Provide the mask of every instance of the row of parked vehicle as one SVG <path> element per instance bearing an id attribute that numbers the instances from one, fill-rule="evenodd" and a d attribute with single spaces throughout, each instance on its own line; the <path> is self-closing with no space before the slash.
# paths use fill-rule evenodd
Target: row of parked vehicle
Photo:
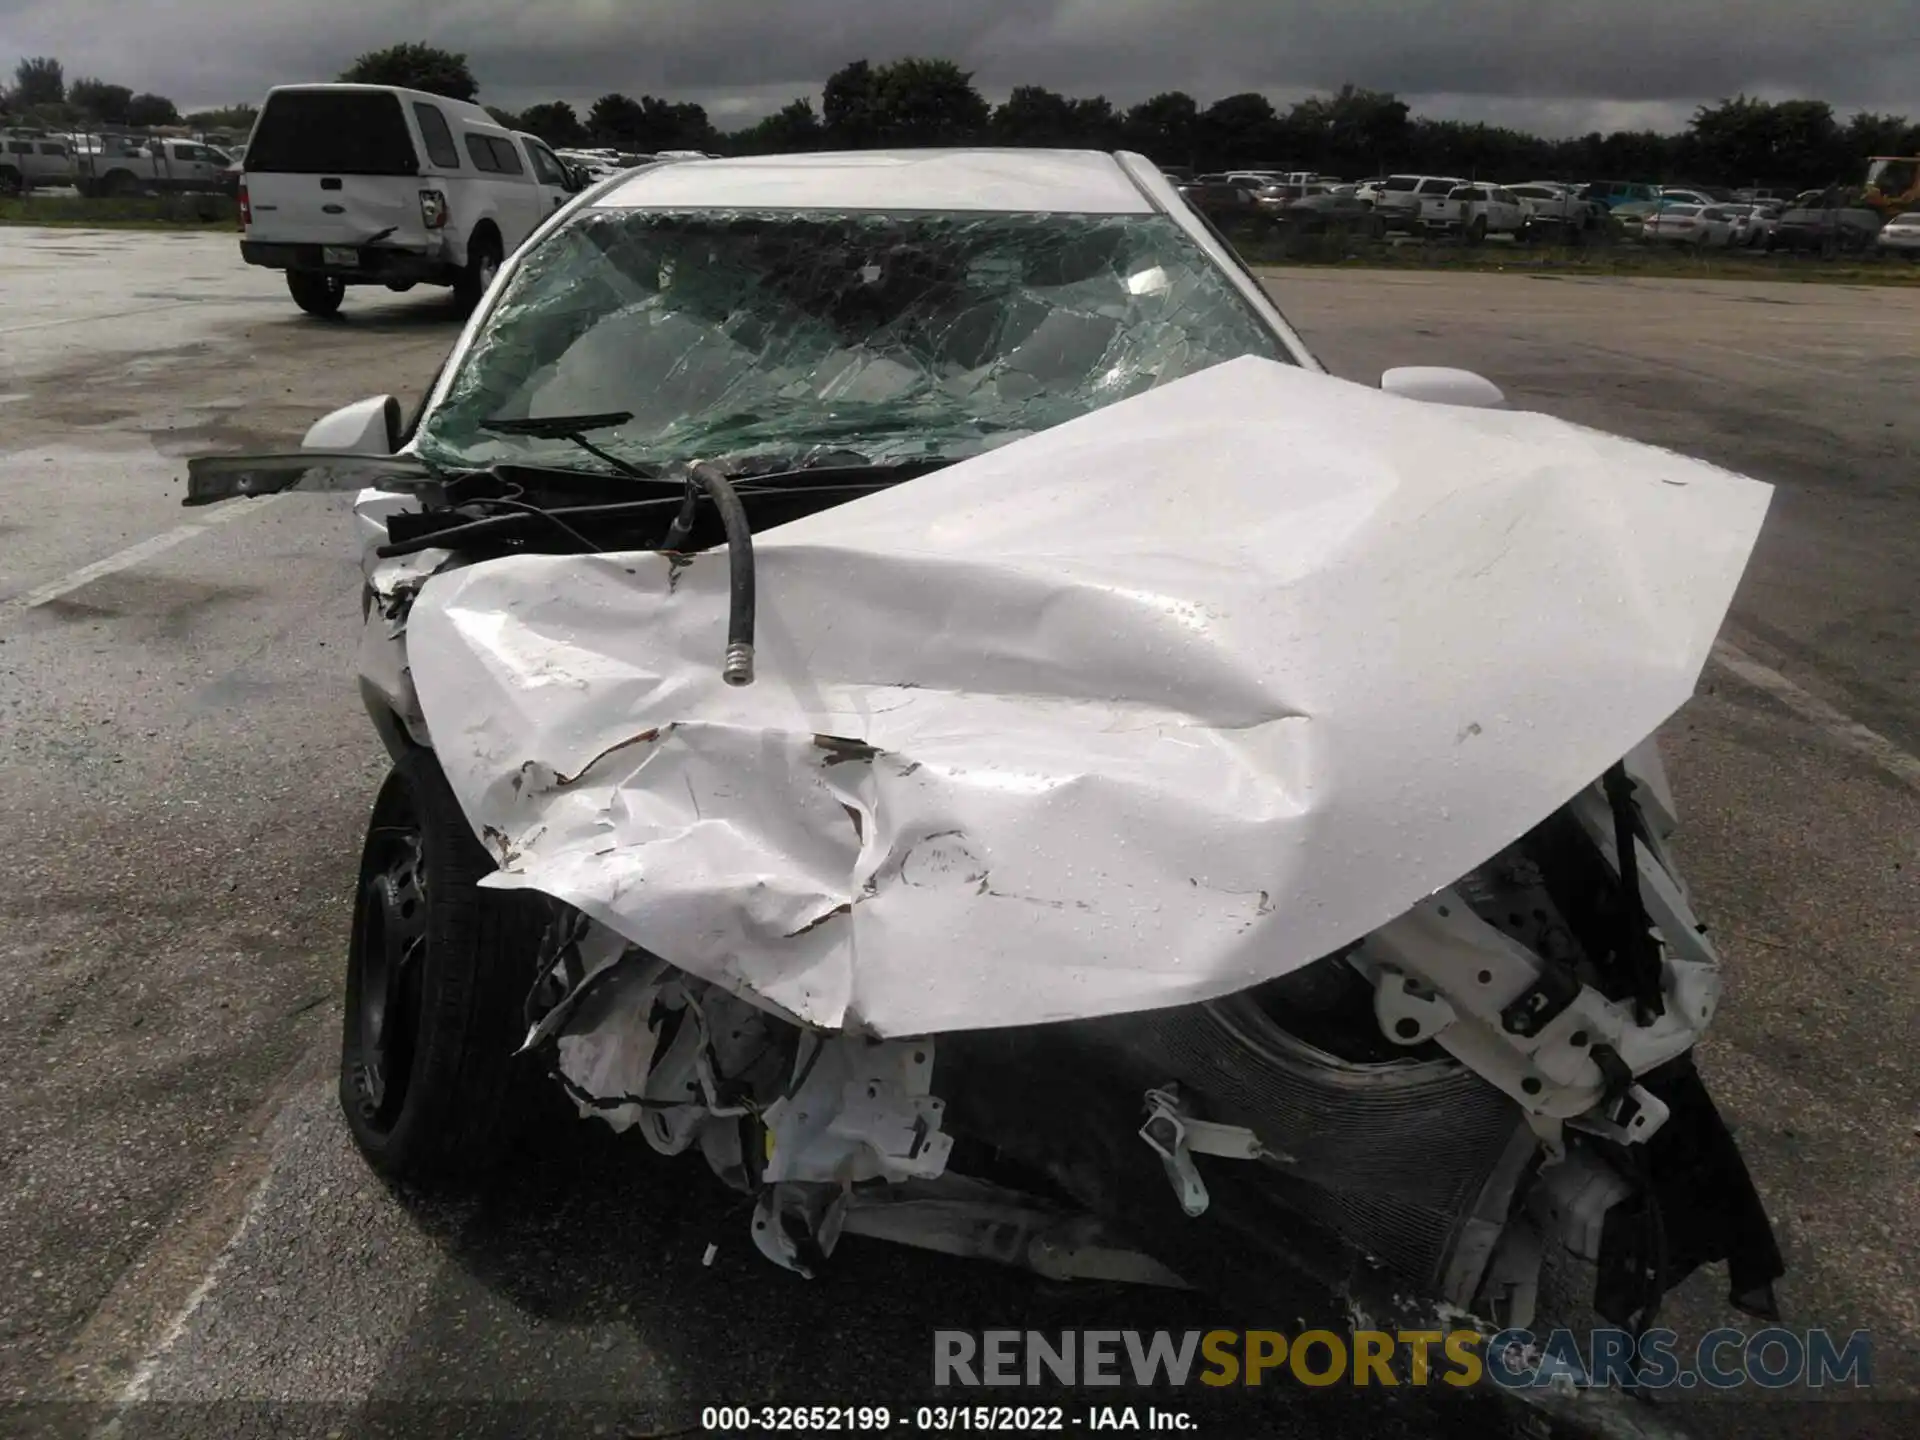
<path id="1" fill-rule="evenodd" d="M 1169 171 L 1184 197 L 1215 221 L 1311 234 L 1338 229 L 1383 238 L 1392 232 L 1456 236 L 1473 243 L 1500 234 L 1523 239 L 1603 233 L 1626 239 L 1699 248 L 1813 250 L 1828 253 L 1876 247 L 1888 253 L 1920 255 L 1920 214 L 1901 214 L 1884 223 L 1875 210 L 1830 204 L 1820 191 L 1782 198 L 1763 191 L 1723 192 L 1616 181 L 1570 182 L 1539 180 L 1503 185 L 1444 175 L 1399 174 L 1346 182 L 1336 177 L 1295 172 L 1243 171 L 1187 176 Z"/>
<path id="2" fill-rule="evenodd" d="M 0 131 L 0 195 L 22 195 L 36 189 L 72 189 L 85 197 L 105 197 L 151 193 L 233 193 L 237 189 L 240 152 L 204 137 L 124 131 L 97 132 L 15 128 Z"/>

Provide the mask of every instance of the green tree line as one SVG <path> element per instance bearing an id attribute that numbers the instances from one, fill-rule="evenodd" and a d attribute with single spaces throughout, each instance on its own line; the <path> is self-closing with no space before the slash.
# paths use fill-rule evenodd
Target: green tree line
<path id="1" fill-rule="evenodd" d="M 562 146 L 595 144 L 642 152 L 679 149 L 738 154 L 894 146 L 985 144 L 1137 149 L 1159 163 L 1208 171 L 1243 167 L 1311 170 L 1348 177 L 1410 171 L 1512 179 L 1535 177 L 1606 178 L 1803 188 L 1858 183 L 1867 155 L 1920 153 L 1920 126 L 1906 116 L 1860 112 L 1842 118 L 1827 101 L 1805 99 L 1770 102 L 1741 95 L 1699 108 L 1680 132 L 1620 131 L 1550 139 L 1508 127 L 1416 116 L 1394 94 L 1348 85 L 1280 109 L 1258 92 L 1232 95 L 1205 102 L 1173 90 L 1123 108 L 1103 96 L 1071 97 L 1037 86 L 1021 86 L 996 106 L 982 96 L 971 74 L 945 58 L 906 58 L 880 64 L 857 59 L 827 78 L 818 103 L 801 97 L 751 126 L 722 132 L 699 104 L 648 95 L 603 94 L 582 112 L 563 99 L 539 103 L 517 113 L 489 106 L 496 118 Z M 39 58 L 20 62 L 8 102 L 18 112 L 65 104 L 101 120 L 174 113 L 171 102 L 86 79 L 66 86 L 58 60 Z M 403 85 L 474 102 L 481 92 L 465 55 L 411 41 L 361 55 L 339 75 L 342 80 Z M 188 122 L 239 129 L 252 120 L 251 106 L 187 116 Z M 128 119 L 124 123 L 171 123 L 161 118 Z"/>

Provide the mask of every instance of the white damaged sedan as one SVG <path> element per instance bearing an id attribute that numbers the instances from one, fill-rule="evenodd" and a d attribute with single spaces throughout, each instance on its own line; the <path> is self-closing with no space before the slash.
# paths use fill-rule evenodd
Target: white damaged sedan
<path id="1" fill-rule="evenodd" d="M 1142 156 L 951 150 L 686 161 L 633 170 L 576 199 L 506 264 L 409 426 L 385 396 L 321 420 L 299 454 L 196 460 L 189 504 L 292 488 L 358 490 L 368 586 L 359 686 L 395 765 L 372 809 L 349 960 L 339 1093 L 354 1138 L 379 1170 L 414 1179 L 473 1172 L 503 1154 L 534 1084 L 670 1155 L 692 1150 L 756 1204 L 752 1238 L 771 1261 L 810 1274 L 853 1232 L 1070 1275 L 1194 1285 L 1256 1310 L 1296 1295 L 1443 1329 L 1529 1325 L 1545 1241 L 1599 1262 L 1601 1313 L 1637 1324 L 1693 1269 L 1725 1261 L 1734 1304 L 1769 1315 L 1782 1261 L 1747 1171 L 1691 1060 L 1720 996 L 1719 963 L 1668 848 L 1676 815 L 1651 735 L 1691 694 L 1765 516 L 1769 487 L 1668 452 L 1503 407 L 1492 384 L 1459 370 L 1391 370 L 1377 389 L 1328 376 L 1235 255 Z M 1595 1408 L 1547 1387 L 1504 1394 L 1597 1425 Z"/>

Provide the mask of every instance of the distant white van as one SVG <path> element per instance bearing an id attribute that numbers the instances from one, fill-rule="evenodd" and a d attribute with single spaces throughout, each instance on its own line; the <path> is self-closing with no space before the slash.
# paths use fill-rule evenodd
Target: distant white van
<path id="1" fill-rule="evenodd" d="M 537 136 L 508 131 L 477 105 L 398 87 L 341 84 L 278 86 L 267 94 L 246 148 L 239 192 L 242 257 L 250 264 L 283 270 L 294 301 L 309 314 L 330 315 L 339 310 L 347 285 L 378 285 L 400 292 L 419 284 L 450 285 L 468 303 L 478 302 L 506 258 L 580 187 L 574 175 Z"/>
<path id="2" fill-rule="evenodd" d="M 23 195 L 37 186 L 59 186 L 73 183 L 76 173 L 73 144 L 70 138 L 37 129 L 0 129 L 0 195 Z"/>

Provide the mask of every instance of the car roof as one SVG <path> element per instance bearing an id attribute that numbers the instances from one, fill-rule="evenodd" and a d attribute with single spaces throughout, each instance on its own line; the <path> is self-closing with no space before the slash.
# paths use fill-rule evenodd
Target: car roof
<path id="1" fill-rule="evenodd" d="M 597 208 L 907 210 L 1051 213 L 1152 214 L 1158 208 L 1114 155 L 1094 151 L 1026 149 L 927 149 L 815 153 L 668 162 L 639 171 L 595 198 Z"/>
<path id="2" fill-rule="evenodd" d="M 312 82 L 276 86 L 269 90 L 267 100 L 280 93 L 347 92 L 367 92 L 392 94 L 405 101 L 427 103 L 468 124 L 478 124 L 503 129 L 483 107 L 476 103 L 457 100 L 450 97 L 400 86 L 369 84 L 353 82 Z"/>

